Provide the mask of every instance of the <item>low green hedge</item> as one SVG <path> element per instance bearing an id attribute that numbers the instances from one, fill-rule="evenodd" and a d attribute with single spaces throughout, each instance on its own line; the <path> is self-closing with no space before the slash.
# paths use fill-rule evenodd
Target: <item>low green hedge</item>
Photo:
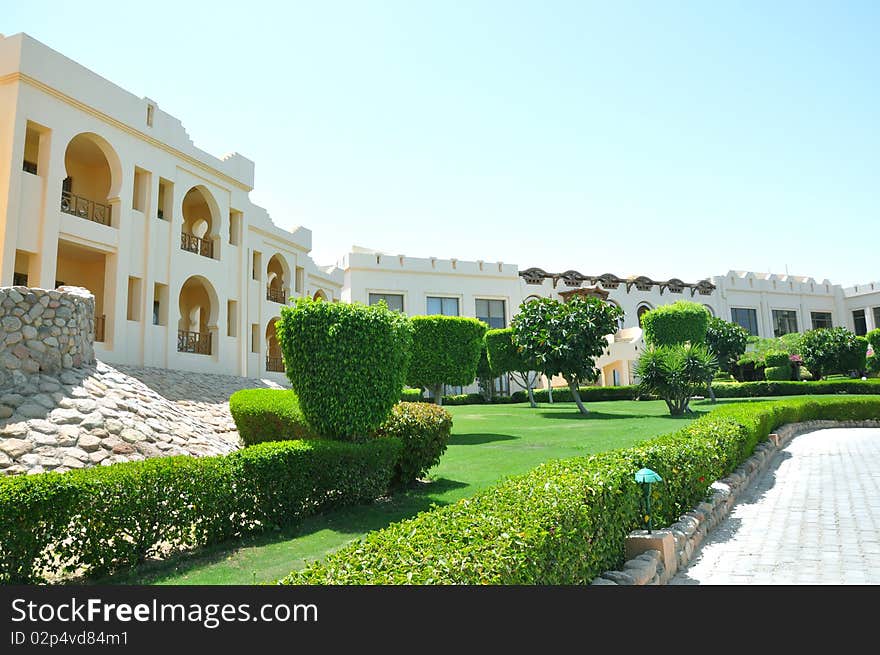
<path id="1" fill-rule="evenodd" d="M 767 366 L 764 371 L 765 379 L 768 381 L 791 381 L 791 369 L 789 365 L 785 365 L 783 366 Z"/>
<path id="2" fill-rule="evenodd" d="M 388 418 L 376 433 L 376 437 L 395 437 L 401 441 L 402 449 L 397 466 L 395 480 L 398 484 L 406 485 L 425 475 L 429 469 L 439 463 L 441 456 L 446 450 L 452 426 L 452 419 L 449 413 L 440 406 L 427 403 L 402 403 L 397 404 Z"/>
<path id="3" fill-rule="evenodd" d="M 401 393 L 400 402 L 423 402 L 423 393 L 422 389 L 404 388 Z"/>
<path id="4" fill-rule="evenodd" d="M 73 471 L 0 478 L 0 583 L 31 583 L 75 572 L 97 576 L 170 552 L 216 543 L 250 533 L 297 523 L 303 517 L 331 507 L 370 501 L 386 493 L 395 475 L 402 449 L 399 438 L 386 438 L 359 444 L 322 440 L 263 443 L 225 456 L 198 458 L 183 456 L 152 459 Z"/>
<path id="5" fill-rule="evenodd" d="M 296 394 L 292 390 L 270 389 L 245 389 L 233 393 L 229 401 L 229 408 L 243 444 L 247 446 L 263 442 L 310 438 L 316 436 L 307 423 L 300 408 Z"/>
<path id="6" fill-rule="evenodd" d="M 764 358 L 765 367 L 779 367 L 790 366 L 790 356 L 788 352 L 772 350 L 765 353 Z"/>
<path id="7" fill-rule="evenodd" d="M 639 398 L 639 387 L 635 385 L 623 385 L 619 386 L 579 386 L 580 398 L 585 402 L 592 401 L 596 402 L 618 400 L 634 400 Z M 573 402 L 570 389 L 566 387 L 558 387 L 553 389 L 553 402 Z M 534 389 L 534 395 L 536 402 L 549 402 L 549 395 L 547 389 Z M 515 402 L 528 402 L 527 391 L 515 391 L 512 396 Z"/>
<path id="8" fill-rule="evenodd" d="M 771 381 L 749 382 L 713 385 L 713 389 L 717 398 L 740 398 L 786 396 L 809 395 L 844 394 L 858 395 L 867 394 L 880 394 L 880 379 L 872 379 L 866 380 L 852 379 L 850 380 L 816 381 Z"/>
<path id="9" fill-rule="evenodd" d="M 825 399 L 793 399 L 722 407 L 678 431 L 623 450 L 547 463 L 524 475 L 513 477 L 474 496 L 400 522 L 376 532 L 280 581 L 286 584 L 585 584 L 604 571 L 623 563 L 625 536 L 641 525 L 640 490 L 632 476 L 643 465 L 657 471 L 665 482 L 654 486 L 653 508 L 655 525 L 667 525 L 705 498 L 711 482 L 732 472 L 775 427 L 787 423 L 816 419 L 864 419 L 880 417 L 880 398 L 829 398 Z"/>

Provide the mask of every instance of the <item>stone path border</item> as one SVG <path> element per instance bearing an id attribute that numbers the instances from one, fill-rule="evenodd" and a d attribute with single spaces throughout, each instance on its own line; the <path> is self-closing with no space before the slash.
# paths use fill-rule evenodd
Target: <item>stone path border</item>
<path id="1" fill-rule="evenodd" d="M 695 551 L 709 533 L 727 517 L 738 499 L 759 474 L 763 472 L 774 458 L 795 436 L 817 430 L 831 428 L 880 428 L 880 420 L 844 421 L 816 420 L 783 425 L 774 434 L 778 436 L 759 443 L 754 453 L 731 474 L 711 485 L 711 498 L 685 514 L 667 528 L 653 531 L 650 535 L 644 530 L 634 531 L 627 539 L 627 559 L 621 570 L 604 572 L 592 581 L 591 585 L 665 585 L 679 570 L 687 566 L 693 557 Z"/>

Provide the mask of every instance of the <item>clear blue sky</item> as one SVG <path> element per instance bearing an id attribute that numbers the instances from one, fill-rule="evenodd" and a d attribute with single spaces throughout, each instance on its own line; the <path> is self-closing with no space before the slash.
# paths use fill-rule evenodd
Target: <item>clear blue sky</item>
<path id="1" fill-rule="evenodd" d="M 407 255 L 496 260 L 551 269 L 693 279 L 734 268 L 810 275 L 846 284 L 880 279 L 880 2 L 538 2 L 259 2 L 28 2 L 4 2 L 0 32 L 24 31 L 134 93 L 148 96 L 183 122 L 197 146 L 215 154 L 236 150 L 256 161 L 254 201 L 266 207 L 280 226 L 305 225 L 313 230 L 314 255 L 321 264 L 335 261 L 354 243 Z"/>

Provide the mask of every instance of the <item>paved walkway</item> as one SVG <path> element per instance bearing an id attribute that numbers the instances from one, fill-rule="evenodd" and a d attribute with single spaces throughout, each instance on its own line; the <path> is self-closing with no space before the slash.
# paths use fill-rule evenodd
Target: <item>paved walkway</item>
<path id="1" fill-rule="evenodd" d="M 825 429 L 797 436 L 780 452 L 766 470 L 741 497 L 729 516 L 707 536 L 689 567 L 678 573 L 669 584 L 880 584 L 880 429 Z"/>

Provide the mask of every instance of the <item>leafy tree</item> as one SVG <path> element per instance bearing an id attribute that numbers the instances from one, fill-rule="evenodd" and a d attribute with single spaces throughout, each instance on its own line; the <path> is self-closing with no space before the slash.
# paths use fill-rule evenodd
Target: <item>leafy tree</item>
<path id="1" fill-rule="evenodd" d="M 705 342 L 710 315 L 704 306 L 698 303 L 686 301 L 678 301 L 668 305 L 663 305 L 644 314 L 641 320 L 641 325 L 644 332 L 644 338 L 647 343 L 655 346 L 679 344 L 688 342 L 696 344 Z"/>
<path id="2" fill-rule="evenodd" d="M 275 323 L 288 377 L 306 421 L 319 435 L 346 440 L 362 440 L 381 425 L 400 398 L 409 364 L 412 339 L 412 326 L 404 314 L 389 311 L 386 307 L 324 302 L 299 297 L 294 305 L 281 308 L 281 320 Z"/>
<path id="3" fill-rule="evenodd" d="M 487 402 L 493 401 L 494 393 L 494 387 L 493 382 L 494 376 L 488 360 L 487 346 L 484 338 L 481 347 L 480 357 L 477 368 L 477 379 L 480 393 Z"/>
<path id="4" fill-rule="evenodd" d="M 494 376 L 510 373 L 519 384 L 526 388 L 531 408 L 537 407 L 534 397 L 533 388 L 539 376 L 534 363 L 526 358 L 522 350 L 515 344 L 513 328 L 489 330 L 485 335 L 489 363 Z"/>
<path id="5" fill-rule="evenodd" d="M 705 342 L 718 361 L 719 367 L 722 371 L 729 372 L 733 366 L 745 352 L 749 335 L 747 331 L 738 324 L 716 317 L 710 317 L 708 321 Z"/>
<path id="6" fill-rule="evenodd" d="M 608 345 L 607 336 L 616 333 L 618 320 L 623 311 L 618 307 L 595 298 L 576 297 L 565 303 L 547 298 L 537 299 L 521 305 L 520 311 L 513 319 L 514 342 L 528 361 L 534 362 L 535 368 L 549 375 L 561 374 L 568 384 L 579 411 L 584 415 L 588 413 L 582 402 L 578 390 L 579 384 L 594 382 L 600 373 L 595 367 L 595 359 L 601 356 Z"/>
<path id="7" fill-rule="evenodd" d="M 478 319 L 450 316 L 414 316 L 410 320 L 414 330 L 413 335 L 412 356 L 407 377 L 407 385 L 415 387 L 426 387 L 431 390 L 438 405 L 442 405 L 442 394 L 443 384 L 468 386 L 476 378 L 483 340 L 487 325 Z"/>
<path id="8" fill-rule="evenodd" d="M 659 396 L 665 401 L 672 416 L 680 416 L 690 411 L 689 406 L 690 398 L 705 387 L 706 379 L 711 377 L 717 369 L 717 361 L 705 344 L 676 344 L 664 346 L 652 346 L 641 355 L 636 368 L 636 372 L 640 379 L 640 388 L 643 393 Z"/>
<path id="9" fill-rule="evenodd" d="M 860 342 L 854 333 L 843 327 L 835 327 L 813 330 L 806 332 L 801 339 L 800 348 L 804 364 L 816 380 L 821 379 L 829 374 L 839 372 L 849 372 L 854 369 L 849 367 L 859 364 L 857 354 L 861 351 L 862 359 L 867 348 L 867 339 Z"/>
<path id="10" fill-rule="evenodd" d="M 856 336 L 854 340 L 851 340 L 841 356 L 839 373 L 854 373 L 859 377 L 866 371 L 867 365 L 866 356 L 869 344 L 868 339 L 863 336 Z"/>

